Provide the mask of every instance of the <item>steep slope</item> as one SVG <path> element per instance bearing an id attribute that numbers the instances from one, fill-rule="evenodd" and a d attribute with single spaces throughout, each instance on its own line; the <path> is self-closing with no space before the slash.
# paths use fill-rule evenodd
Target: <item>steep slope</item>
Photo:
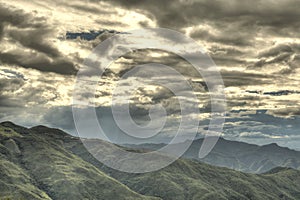
<path id="1" fill-rule="evenodd" d="M 190 147 L 183 156 L 185 158 L 193 159 L 217 166 L 221 166 L 245 172 L 254 173 L 263 173 L 268 171 L 276 167 L 288 167 L 296 169 L 300 169 L 300 152 L 283 147 L 281 147 L 274 143 L 272 144 L 261 146 L 235 141 L 231 141 L 220 138 L 212 151 L 205 158 L 201 159 L 198 158 L 198 153 L 204 139 L 199 139 L 194 141 Z M 139 145 L 125 145 L 128 147 L 139 149 L 144 149 L 153 150 L 161 148 L 165 144 L 143 144 Z"/>
<path id="2" fill-rule="evenodd" d="M 1 153 L 0 158 L 0 178 L 1 176 L 0 185 L 0 197 L 3 199 L 41 199 L 39 200 L 46 199 L 51 199 L 45 192 L 41 190 L 37 187 L 35 182 L 30 176 L 27 172 L 17 165 L 10 161 L 9 161 L 8 157 L 4 156 L 3 154 L 9 155 L 10 153 L 7 148 L 0 144 Z"/>
<path id="3" fill-rule="evenodd" d="M 275 168 L 267 173 L 258 175 L 244 173 L 221 167 L 216 167 L 200 162 L 187 159 L 180 159 L 164 169 L 155 172 L 140 174 L 132 174 L 119 172 L 106 167 L 92 156 L 84 147 L 79 138 L 73 137 L 60 130 L 40 126 L 29 129 L 17 126 L 11 123 L 2 123 L 0 127 L 0 150 L 1 168 L 6 170 L 1 175 L 1 184 L 0 197 L 6 197 L 28 199 L 120 199 L 158 199 L 171 200 L 207 199 L 250 200 L 277 199 L 296 200 L 300 199 L 300 171 L 287 168 Z M 107 148 L 109 144 L 101 140 L 92 140 L 97 148 Z M 18 188 L 17 193 L 12 190 Z"/>
<path id="4" fill-rule="evenodd" d="M 155 172 L 142 174 L 131 174 L 119 172 L 106 167 L 87 152 L 83 145 L 73 141 L 67 143 L 67 147 L 74 153 L 103 171 L 127 185 L 133 190 L 142 194 L 160 197 L 167 200 L 170 199 L 218 199 L 251 199 L 260 200 L 267 199 L 271 200 L 278 199 L 291 199 L 295 200 L 300 198 L 300 171 L 287 168 L 277 168 L 267 174 L 257 175 L 244 173 L 221 167 L 216 167 L 203 163 L 186 159 L 180 159 L 169 166 L 161 170 Z M 101 141 L 99 141 L 99 149 L 102 146 Z"/>
<path id="5" fill-rule="evenodd" d="M 299 185 L 300 183 L 300 172 L 290 169 L 283 169 L 276 173 L 272 173 L 265 175 L 261 175 L 247 174 L 223 168 L 216 167 L 212 168 L 210 165 L 204 164 L 199 165 L 199 163 L 187 160 L 179 160 L 166 168 L 157 172 L 132 176 L 133 175 L 116 172 L 110 172 L 114 177 L 118 177 L 119 180 L 125 183 L 134 190 L 142 194 L 157 196 L 167 200 L 182 199 L 240 199 L 251 199 L 260 200 L 267 199 L 271 200 L 278 199 L 300 199 Z"/>
<path id="6" fill-rule="evenodd" d="M 110 177 L 92 165 L 74 154 L 63 148 L 63 140 L 67 138 L 72 137 L 61 131 L 44 127 L 36 127 L 35 129 L 29 130 L 6 122 L 1 124 L 1 131 L 0 138 L 2 150 L 1 153 L 1 178 L 1 184 L 7 189 L 0 189 L 0 197 L 11 196 L 13 200 L 18 198 L 25 199 L 60 199 L 64 200 L 71 199 L 150 199 L 152 198 L 143 196 L 131 190 L 127 187 L 116 180 Z M 4 147 L 9 141 L 13 141 L 14 145 L 10 145 L 10 147 Z M 16 187 L 20 188 L 18 192 L 13 192 Z M 13 187 L 10 190 L 9 186 Z"/>

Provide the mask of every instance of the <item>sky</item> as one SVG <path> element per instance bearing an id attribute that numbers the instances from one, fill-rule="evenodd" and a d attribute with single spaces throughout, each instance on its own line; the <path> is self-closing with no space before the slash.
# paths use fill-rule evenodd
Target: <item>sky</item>
<path id="1" fill-rule="evenodd" d="M 196 41 L 214 61 L 222 76 L 227 103 L 223 137 L 230 139 L 259 144 L 274 143 L 296 149 L 300 149 L 300 34 L 300 2 L 296 0 L 284 0 L 280 1 L 270 0 L 239 1 L 211 0 L 180 0 L 168 1 L 146 0 L 142 1 L 132 0 L 127 1 L 119 0 L 106 1 L 90 0 L 81 1 L 47 0 L 37 1 L 14 0 L 6 1 L 0 0 L 0 121 L 11 121 L 28 127 L 41 124 L 60 128 L 76 135 L 72 113 L 72 101 L 76 76 L 82 64 L 96 46 L 106 39 L 116 34 L 125 34 L 131 30 L 143 28 L 166 28 L 177 31 Z M 203 79 L 194 73 L 189 63 L 171 52 L 145 49 L 131 52 L 116 59 L 98 85 L 94 102 L 100 120 L 114 142 L 128 142 L 126 138 L 121 137 L 121 131 L 113 121 L 110 105 L 111 96 L 121 76 L 137 65 L 153 62 L 171 66 L 185 76 L 197 94 L 201 115 L 190 113 L 190 117 L 200 119 L 199 136 L 204 135 L 210 115 L 209 93 Z M 166 127 L 161 134 L 148 140 L 154 142 L 167 142 L 172 136 L 172 131 L 178 124 L 177 114 L 181 111 L 178 100 L 172 91 L 154 84 L 141 87 L 153 72 L 143 71 L 144 75 L 140 77 L 131 76 L 127 83 L 137 86 L 132 99 L 131 116 L 136 122 L 147 121 L 150 105 L 162 104 L 169 116 Z"/>

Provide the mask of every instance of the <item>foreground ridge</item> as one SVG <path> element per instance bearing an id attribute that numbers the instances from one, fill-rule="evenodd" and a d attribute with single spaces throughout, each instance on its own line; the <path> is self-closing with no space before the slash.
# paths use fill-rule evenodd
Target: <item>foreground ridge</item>
<path id="1" fill-rule="evenodd" d="M 213 166 L 197 161 L 182 158 L 165 168 L 155 172 L 140 174 L 131 174 L 119 172 L 106 167 L 92 156 L 84 147 L 79 138 L 71 136 L 61 130 L 40 126 L 29 129 L 6 122 L 0 124 L 0 172 L 1 176 L 0 189 L 0 197 L 6 199 L 88 199 L 186 199 L 300 199 L 300 172 L 294 169 L 286 168 L 276 168 L 266 173 L 258 175 L 245 173 L 222 167 Z M 101 140 L 96 140 L 96 148 L 103 148 L 108 143 Z"/>

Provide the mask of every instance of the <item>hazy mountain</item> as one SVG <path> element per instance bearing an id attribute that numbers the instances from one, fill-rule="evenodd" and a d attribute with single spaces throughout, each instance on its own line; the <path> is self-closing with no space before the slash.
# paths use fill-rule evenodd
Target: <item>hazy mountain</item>
<path id="1" fill-rule="evenodd" d="M 274 143 L 262 146 L 235 141 L 231 141 L 220 138 L 212 151 L 205 158 L 201 159 L 198 158 L 198 153 L 204 139 L 199 139 L 194 141 L 190 147 L 182 157 L 192 159 L 203 161 L 203 162 L 217 166 L 221 166 L 245 172 L 256 173 L 263 173 L 268 171 L 276 167 L 287 167 L 296 169 L 300 169 L 300 152 L 285 147 L 281 147 Z M 143 144 L 139 145 L 125 145 L 133 148 L 142 149 L 153 150 L 158 149 L 164 146 L 166 144 Z"/>
<path id="2" fill-rule="evenodd" d="M 141 174 L 132 174 L 119 172 L 106 167 L 89 154 L 82 144 L 79 138 L 73 137 L 59 130 L 40 126 L 29 129 L 15 125 L 9 122 L 5 122 L 0 124 L 0 172 L 1 176 L 0 187 L 0 197 L 4 199 L 86 199 L 273 199 L 300 199 L 300 171 L 287 168 L 276 168 L 263 175 L 248 174 L 221 167 L 216 167 L 200 162 L 187 159 L 180 159 L 169 166 L 156 172 Z M 107 142 L 95 140 L 99 149 L 108 146 Z"/>

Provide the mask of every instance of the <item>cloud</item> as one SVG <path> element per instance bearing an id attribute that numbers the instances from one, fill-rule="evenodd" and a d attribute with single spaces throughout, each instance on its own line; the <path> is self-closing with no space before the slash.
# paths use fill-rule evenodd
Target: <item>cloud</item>
<path id="1" fill-rule="evenodd" d="M 275 66 L 279 69 L 276 71 L 282 74 L 287 74 L 295 72 L 296 69 L 299 68 L 300 60 L 300 44 L 298 43 L 286 43 L 284 44 L 274 45 L 271 47 L 265 50 L 261 51 L 258 55 L 259 60 L 248 67 L 251 69 L 267 67 L 271 65 L 271 66 Z M 283 68 L 280 65 L 286 66 Z"/>
<path id="2" fill-rule="evenodd" d="M 1 96 L 0 106 L 10 105 L 11 104 L 20 107 L 49 106 L 70 104 L 71 100 L 71 96 L 73 87 L 73 78 L 68 76 L 61 75 L 57 75 L 53 73 L 47 72 L 41 72 L 37 70 L 30 69 L 25 69 L 21 67 L 8 67 L 0 66 L 0 86 Z"/>
<path id="3" fill-rule="evenodd" d="M 291 107 L 293 106 L 282 109 L 276 109 L 270 110 L 269 109 L 268 114 L 277 116 L 282 117 L 288 117 L 299 116 L 300 114 L 300 107 L 298 106 Z"/>
<path id="4" fill-rule="evenodd" d="M 64 55 L 51 43 L 51 39 L 55 38 L 56 28 L 48 23 L 46 17 L 40 17 L 35 13 L 27 13 L 23 10 L 14 8 L 0 4 L 0 28 L 1 42 L 2 44 L 0 48 L 0 63 L 5 64 L 19 66 L 26 68 L 30 68 L 37 69 L 41 71 L 52 72 L 63 74 L 74 74 L 77 70 L 74 63 Z"/>
<path id="5" fill-rule="evenodd" d="M 222 70 L 221 72 L 223 80 L 224 80 L 225 86 L 229 87 L 230 86 L 242 86 L 247 85 L 245 86 L 256 85 L 260 85 L 270 83 L 272 78 L 273 78 L 272 75 L 266 75 L 258 73 L 249 72 L 233 71 L 228 71 Z"/>
<path id="6" fill-rule="evenodd" d="M 189 1 L 189 3 L 179 0 L 176 1 L 171 4 L 166 1 L 162 2 L 157 0 L 153 1 L 147 0 L 142 2 L 138 1 L 126 1 L 116 0 L 111 2 L 129 9 L 135 9 L 155 19 L 158 25 L 158 26 L 178 29 L 179 28 L 192 26 L 209 21 L 221 27 L 228 27 L 236 22 L 240 24 L 236 30 L 241 31 L 246 26 L 249 31 L 261 26 L 281 28 L 299 27 L 299 20 L 297 20 L 300 16 L 297 8 L 299 5 L 299 1 L 295 0 L 291 0 L 276 2 L 270 0 L 266 1 L 262 1 L 258 0 L 254 2 L 236 1 L 229 2 L 225 0 L 214 1 L 202 0 Z"/>
<path id="7" fill-rule="evenodd" d="M 257 0 L 253 2 L 239 1 L 234 1 L 230 2 L 224 0 L 214 1 L 205 0 L 187 1 L 178 0 L 170 4 L 169 2 L 147 1 L 140 2 L 136 1 L 125 1 L 115 0 L 110 3 L 132 10 L 135 10 L 147 16 L 155 21 L 158 27 L 169 28 L 177 30 L 186 33 L 206 47 L 212 55 L 218 65 L 229 67 L 245 67 L 253 65 L 257 66 L 269 64 L 276 64 L 279 70 L 276 72 L 291 73 L 295 67 L 299 65 L 299 56 L 291 57 L 287 54 L 278 55 L 271 60 L 265 58 L 256 62 L 255 59 L 260 59 L 260 55 L 256 55 L 257 49 L 263 49 L 273 44 L 281 41 L 280 38 L 299 38 L 300 24 L 299 20 L 300 16 L 297 8 L 300 4 L 298 0 L 291 0 L 276 2 L 270 0 L 266 1 Z M 223 54 L 215 54 L 213 49 L 216 45 L 220 48 L 230 48 L 234 51 L 224 51 Z M 279 65 L 287 65 L 282 67 Z M 239 52 L 239 54 L 234 53 Z"/>
<path id="8" fill-rule="evenodd" d="M 159 142 L 164 141 L 170 137 L 165 135 L 172 130 L 168 130 L 171 128 L 174 129 L 174 123 L 171 117 L 165 128 L 163 128 L 162 132 L 152 138 L 144 139 L 135 138 L 123 132 L 116 123 L 112 113 L 111 107 L 101 106 L 103 107 L 96 107 L 95 110 L 97 114 L 97 119 L 103 131 L 103 132 L 110 141 L 117 143 L 129 143 L 154 142 Z M 91 127 L 87 127 L 86 132 L 82 132 L 78 133 L 75 129 L 75 125 L 76 121 L 74 121 L 71 106 L 60 106 L 42 110 L 45 114 L 41 115 L 40 121 L 44 124 L 53 127 L 59 127 L 69 132 L 74 135 L 79 135 L 85 138 L 98 138 L 105 139 L 101 134 L 97 132 Z M 82 121 L 78 122 L 80 126 L 80 124 L 89 123 L 91 119 L 91 116 L 84 116 Z M 77 108 L 81 115 L 85 114 L 85 108 Z M 144 125 L 149 121 L 149 119 L 144 119 L 143 124 Z M 144 116 L 147 114 L 143 114 L 139 116 Z M 144 133 L 137 133 L 142 135 Z M 171 137 L 175 137 L 172 134 Z M 126 124 L 126 119 L 124 119 Z"/>
<path id="9" fill-rule="evenodd" d="M 74 121 L 73 119 L 72 108 L 69 106 L 56 106 L 58 107 L 53 107 L 49 109 L 45 110 L 45 114 L 42 116 L 42 120 L 45 124 L 49 124 L 51 126 L 55 127 L 59 127 L 65 130 L 72 131 L 76 130 L 75 129 Z"/>
<path id="10" fill-rule="evenodd" d="M 247 114 L 229 115 L 225 133 L 229 136 L 238 137 L 240 132 L 243 138 L 271 138 L 285 134 L 289 136 L 298 134 L 299 126 L 299 95 L 298 90 L 300 82 L 299 70 L 300 58 L 299 54 L 300 50 L 299 41 L 300 24 L 299 1 L 295 0 L 277 1 L 265 0 L 248 1 L 202 0 L 190 1 L 176 0 L 172 2 L 152 0 L 136 1 L 123 1 L 119 0 L 107 1 L 92 0 L 88 1 L 40 1 L 34 0 L 26 2 L 19 0 L 0 3 L 0 100 L 1 120 L 15 120 L 26 125 L 37 124 L 44 124 L 70 130 L 74 129 L 70 106 L 74 81 L 78 66 L 100 42 L 115 34 L 142 27 L 159 27 L 170 28 L 190 36 L 203 47 L 218 65 L 224 80 L 228 110 L 244 109 Z M 113 63 L 99 82 L 96 94 L 96 108 L 104 119 L 108 131 L 119 133 L 112 121 L 109 100 L 116 84 L 124 74 L 138 65 L 150 63 L 160 63 L 170 66 L 186 77 L 198 96 L 201 105 L 201 116 L 195 116 L 191 113 L 190 117 L 199 117 L 206 116 L 206 122 L 209 118 L 210 106 L 208 89 L 204 81 L 188 62 L 170 52 L 146 49 L 132 52 L 124 55 Z M 168 114 L 174 115 L 180 113 L 180 107 L 173 93 L 164 88 L 152 85 L 147 88 L 138 88 L 154 75 L 158 78 L 167 78 L 154 71 L 144 69 L 141 77 L 133 76 L 123 87 L 131 84 L 137 87 L 132 99 L 131 114 L 135 120 L 147 120 L 150 106 L 161 103 L 166 109 Z M 174 77 L 174 81 L 165 80 L 165 83 L 172 84 L 183 97 L 186 91 Z M 174 117 L 165 131 L 166 135 L 178 124 Z M 267 113 L 255 113 L 255 110 L 265 109 Z M 119 92 L 124 95 L 124 90 Z M 188 100 L 193 104 L 193 99 Z"/>
<path id="11" fill-rule="evenodd" d="M 285 143 L 285 146 L 291 140 L 299 136 L 298 129 L 300 128 L 299 123 L 300 118 L 296 116 L 297 117 L 283 117 L 278 115 L 274 116 L 273 110 L 260 110 L 256 111 L 242 110 L 238 110 L 229 112 L 224 125 L 223 137 L 230 139 L 244 141 L 252 143 L 261 144 L 273 142 L 280 142 L 281 144 Z M 281 110 L 285 112 L 285 109 Z"/>
<path id="12" fill-rule="evenodd" d="M 270 136 L 262 133 L 260 132 L 244 132 L 240 133 L 239 137 L 252 138 L 270 138 Z"/>
<path id="13" fill-rule="evenodd" d="M 217 43 L 221 43 L 227 45 L 240 46 L 238 47 L 245 46 L 250 46 L 254 44 L 253 37 L 251 37 L 250 32 L 246 32 L 246 33 L 239 31 L 234 32 L 234 28 L 231 29 L 226 31 L 222 30 L 223 31 L 214 31 L 218 33 L 211 32 L 208 27 L 205 27 L 201 28 L 196 28 L 191 31 L 190 36 L 195 39 L 202 41 L 203 40 L 209 42 Z"/>

